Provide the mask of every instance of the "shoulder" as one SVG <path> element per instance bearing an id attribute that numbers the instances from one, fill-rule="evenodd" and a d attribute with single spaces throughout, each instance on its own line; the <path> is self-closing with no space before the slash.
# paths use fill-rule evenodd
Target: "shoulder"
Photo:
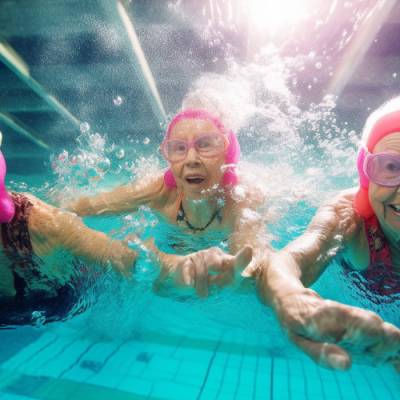
<path id="1" fill-rule="evenodd" d="M 28 223 L 29 230 L 37 232 L 43 231 L 45 228 L 50 226 L 54 222 L 57 213 L 61 211 L 39 199 L 33 195 L 28 193 L 23 193 L 24 197 L 26 197 L 33 206 L 30 213 Z"/>
<path id="2" fill-rule="evenodd" d="M 243 224 L 254 224 L 254 226 L 264 226 L 268 219 L 268 200 L 264 193 L 259 188 L 242 185 L 237 185 L 229 192 L 226 201 L 226 205 L 224 208 L 224 220 L 234 224 L 234 226 L 243 226 Z"/>
<path id="3" fill-rule="evenodd" d="M 151 198 L 156 199 L 159 197 L 167 197 L 171 189 L 165 184 L 163 174 L 155 174 L 157 175 L 152 175 L 139 180 L 131 184 L 124 186 L 125 190 L 129 193 L 130 192 L 139 192 L 144 195 L 148 194 L 154 196 Z"/>
<path id="4" fill-rule="evenodd" d="M 264 194 L 260 188 L 246 184 L 247 185 L 240 184 L 231 189 L 228 194 L 228 198 L 234 210 L 240 210 L 244 209 L 249 208 L 254 210 L 259 208 L 265 206 L 268 200 L 267 196 Z"/>
<path id="5" fill-rule="evenodd" d="M 353 205 L 353 201 L 357 188 L 353 188 L 341 192 L 336 196 L 322 204 L 312 221 L 313 222 L 309 225 L 315 228 L 326 228 L 336 232 L 340 235 L 343 235 L 343 239 L 347 242 L 351 242 L 357 237 L 358 237 L 364 225 L 364 219 L 356 213 Z"/>

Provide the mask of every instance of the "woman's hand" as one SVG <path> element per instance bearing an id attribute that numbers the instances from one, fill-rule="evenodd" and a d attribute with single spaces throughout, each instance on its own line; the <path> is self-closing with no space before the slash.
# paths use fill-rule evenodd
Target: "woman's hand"
<path id="1" fill-rule="evenodd" d="M 273 304 L 273 308 L 283 329 L 293 343 L 303 351 L 319 365 L 325 368 L 340 370 L 350 369 L 353 358 L 369 364 L 380 365 L 387 363 L 392 364 L 400 374 L 400 330 L 393 325 L 385 322 L 375 313 L 360 308 L 348 306 L 337 302 L 322 299 L 317 293 L 310 289 L 303 289 L 286 293 L 278 298 Z"/>
<path id="2" fill-rule="evenodd" d="M 155 290 L 163 295 L 163 281 L 171 278 L 175 287 L 180 289 L 195 288 L 197 294 L 200 298 L 204 298 L 208 297 L 211 287 L 215 284 L 220 288 L 234 284 L 236 273 L 241 273 L 251 261 L 253 248 L 247 244 L 243 249 L 234 256 L 224 253 L 221 249 L 214 247 L 184 256 L 176 256 L 168 255 L 173 265 L 168 268 L 164 269 L 159 280 L 155 284 Z"/>

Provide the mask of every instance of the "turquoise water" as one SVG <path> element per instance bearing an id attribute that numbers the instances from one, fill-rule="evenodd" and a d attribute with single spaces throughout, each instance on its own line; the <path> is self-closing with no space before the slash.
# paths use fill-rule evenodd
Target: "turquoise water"
<path id="1" fill-rule="evenodd" d="M 0 331 L 0 399 L 87 400 L 118 399 L 187 400 L 303 400 L 397 400 L 400 395 L 400 379 L 389 366 L 377 367 L 355 363 L 349 372 L 335 372 L 321 369 L 288 342 L 271 311 L 258 301 L 254 284 L 242 278 L 234 288 L 223 290 L 202 301 L 191 293 L 181 293 L 165 298 L 156 295 L 151 288 L 159 270 L 146 252 L 141 251 L 134 280 L 103 274 L 97 266 L 87 268 L 64 253 L 56 253 L 45 265 L 55 263 L 73 269 L 79 283 L 79 302 L 66 321 L 45 324 L 45 315 L 35 315 L 35 325 Z M 257 32 L 222 13 L 222 25 L 214 24 L 207 8 L 180 20 L 185 8 L 169 2 L 174 22 L 181 26 L 191 25 L 198 34 L 195 39 L 184 29 L 179 35 L 191 43 L 187 52 L 172 48 L 177 36 L 165 34 L 152 20 L 149 31 L 139 25 L 140 41 L 148 46 L 148 58 L 170 118 L 178 109 L 186 91 L 192 90 L 217 97 L 236 126 L 242 154 L 239 172 L 243 182 L 252 182 L 267 198 L 259 211 L 267 214 L 266 231 L 273 246 L 279 250 L 303 232 L 320 204 L 340 191 L 357 184 L 356 157 L 363 121 L 371 110 L 366 106 L 356 114 L 355 102 L 349 101 L 349 109 L 337 111 L 335 96 L 329 96 L 321 89 L 333 72 L 336 56 L 346 50 L 347 39 L 356 35 L 356 24 L 363 21 L 366 1 L 346 2 L 340 16 L 343 32 L 334 18 L 316 26 L 320 30 L 298 31 L 289 29 L 273 44 L 256 37 Z M 48 41 L 54 59 L 45 54 L 46 41 L 36 37 L 19 46 L 34 48 L 26 61 L 40 78 L 40 63 L 55 65 L 51 93 L 61 96 L 83 119 L 91 115 L 92 130 L 82 133 L 65 130 L 63 125 L 34 112 L 25 111 L 39 135 L 55 145 L 49 150 L 40 150 L 7 127 L 0 125 L 4 135 L 3 150 L 9 166 L 6 184 L 9 189 L 27 191 L 56 206 L 65 208 L 70 200 L 141 179 L 166 167 L 158 148 L 165 125 L 149 129 L 146 124 L 151 114 L 142 104 L 137 82 L 131 88 L 132 70 L 118 78 L 120 64 L 112 64 L 112 58 L 124 59 L 118 52 L 118 35 L 116 18 L 105 23 L 103 10 L 100 18 L 83 18 L 82 23 L 90 29 L 99 28 L 100 34 L 79 49 L 76 35 L 71 46 L 73 65 L 83 62 L 79 69 L 68 69 L 61 63 L 69 57 L 63 53 L 70 43 L 52 25 Z M 164 251 L 187 252 L 215 245 L 225 250 L 228 231 L 190 237 L 178 228 L 167 224 L 152 210 L 143 207 L 136 215 L 108 218 L 87 218 L 83 222 L 120 240 L 132 233 L 143 239 L 155 235 L 157 245 Z M 355 289 L 350 277 L 345 276 L 339 264 L 334 262 L 314 287 L 323 297 L 374 310 L 384 319 L 400 327 L 398 298 L 366 297 Z M 89 84 L 111 80 L 111 89 L 104 82 L 87 95 L 84 78 L 74 99 L 65 83 L 76 71 L 92 77 Z M 66 24 L 72 24 L 74 6 L 59 12 Z M 112 66 L 97 76 L 91 68 L 104 61 Z M 123 97 L 122 104 L 107 108 L 118 93 Z M 390 83 L 382 89 L 388 97 L 395 78 L 392 70 Z M 122 115 L 118 123 L 101 114 Z M 243 42 L 253 39 L 256 43 L 243 50 Z M 133 114 L 124 106 L 130 102 L 135 105 Z M 38 17 L 31 22 L 42 26 L 45 22 Z M 383 95 L 377 91 L 376 104 L 382 102 Z M 339 2 L 325 2 L 321 10 Z M 240 195 L 247 195 L 248 187 L 244 186 Z M 308 47 L 310 36 L 318 37 Z M 162 17 L 152 10 L 156 21 Z"/>

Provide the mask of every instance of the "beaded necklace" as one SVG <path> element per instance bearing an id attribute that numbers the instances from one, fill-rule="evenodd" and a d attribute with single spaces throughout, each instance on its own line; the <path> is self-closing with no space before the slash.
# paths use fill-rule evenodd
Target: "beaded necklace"
<path id="1" fill-rule="evenodd" d="M 217 219 L 221 224 L 222 218 L 219 214 L 219 213 L 222 208 L 222 206 L 216 209 L 212 216 L 210 220 L 205 226 L 200 228 L 196 227 L 195 227 L 189 222 L 185 212 L 183 208 L 182 202 L 181 202 L 178 215 L 177 218 L 178 221 L 185 221 L 186 225 L 190 229 L 196 234 L 203 231 L 209 226 L 210 226 L 213 221 L 214 221 L 216 217 Z"/>

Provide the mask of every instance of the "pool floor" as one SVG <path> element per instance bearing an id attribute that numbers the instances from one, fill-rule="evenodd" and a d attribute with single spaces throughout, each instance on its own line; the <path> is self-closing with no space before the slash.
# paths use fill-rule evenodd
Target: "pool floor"
<path id="1" fill-rule="evenodd" d="M 400 379 L 391 367 L 376 368 L 354 365 L 350 372 L 339 373 L 318 368 L 312 361 L 302 357 L 292 359 L 276 356 L 270 356 L 258 346 L 229 334 L 224 341 L 203 339 L 155 332 L 144 332 L 137 339 L 117 342 L 105 339 L 94 333 L 80 339 L 74 336 L 62 336 L 47 330 L 36 331 L 32 329 L 33 335 L 21 335 L 16 331 L 0 332 L 1 346 L 9 351 L 1 351 L 0 378 L 0 400 L 45 399 L 52 400 L 133 399 L 241 400 L 259 399 L 290 400 L 314 399 L 333 400 L 349 399 L 354 400 L 395 400 L 400 398 Z M 19 339 L 28 337 L 29 344 Z"/>

